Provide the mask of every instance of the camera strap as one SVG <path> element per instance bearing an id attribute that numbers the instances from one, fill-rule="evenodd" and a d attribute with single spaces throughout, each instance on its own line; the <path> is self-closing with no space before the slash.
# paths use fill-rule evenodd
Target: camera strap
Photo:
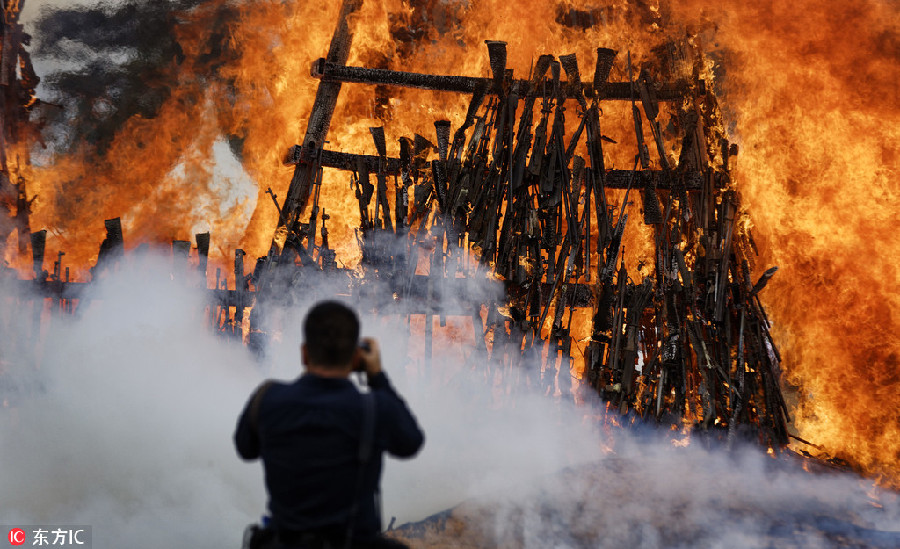
<path id="1" fill-rule="evenodd" d="M 354 531 L 361 500 L 364 494 L 364 481 L 366 466 L 371 458 L 373 450 L 376 420 L 376 404 L 374 392 L 370 391 L 362 393 L 363 413 L 363 418 L 358 455 L 358 470 L 356 492 L 348 521 L 345 544 L 345 548 L 349 549 L 352 545 Z"/>

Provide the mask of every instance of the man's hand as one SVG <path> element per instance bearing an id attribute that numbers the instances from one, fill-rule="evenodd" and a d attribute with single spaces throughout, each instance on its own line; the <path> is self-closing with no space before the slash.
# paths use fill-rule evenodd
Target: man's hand
<path id="1" fill-rule="evenodd" d="M 358 352 L 362 370 L 366 372 L 368 376 L 374 376 L 382 371 L 381 363 L 380 348 L 377 341 L 373 338 L 368 337 L 362 339 Z"/>

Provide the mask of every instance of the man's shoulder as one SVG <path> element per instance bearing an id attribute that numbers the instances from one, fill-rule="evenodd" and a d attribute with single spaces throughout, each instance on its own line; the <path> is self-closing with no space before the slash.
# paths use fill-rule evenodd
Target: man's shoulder
<path id="1" fill-rule="evenodd" d="M 348 380 L 340 380 L 324 378 L 309 375 L 305 375 L 293 380 L 271 380 L 271 384 L 266 390 L 265 400 L 267 404 L 274 403 L 293 403 L 305 401 L 313 402 L 320 401 L 358 401 L 359 392 L 354 384 Z"/>
<path id="2" fill-rule="evenodd" d="M 267 397 L 281 390 L 288 384 L 283 381 L 275 379 L 265 379 L 256 387 L 251 396 L 251 401 L 260 402 L 267 400 Z"/>
<path id="3" fill-rule="evenodd" d="M 299 379 L 292 380 L 272 379 L 267 379 L 258 386 L 257 393 L 262 393 L 265 401 L 270 401 L 299 390 L 298 384 Z"/>

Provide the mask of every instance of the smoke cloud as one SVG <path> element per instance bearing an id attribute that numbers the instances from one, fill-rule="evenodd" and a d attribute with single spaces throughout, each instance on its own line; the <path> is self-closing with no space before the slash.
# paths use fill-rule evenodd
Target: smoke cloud
<path id="1" fill-rule="evenodd" d="M 34 364 L 24 343 L 15 354 L 5 347 L 3 377 L 9 380 L 4 397 L 12 406 L 4 408 L 0 428 L 4 449 L 0 461 L 4 474 L 0 479 L 0 523 L 91 524 L 95 547 L 223 546 L 240 536 L 240 528 L 263 504 L 254 473 L 240 464 L 230 446 L 231 428 L 247 391 L 258 377 L 245 350 L 203 329 L 201 295 L 171 281 L 166 264 L 150 259 L 95 287 L 91 303 L 82 303 L 75 317 L 57 316 L 45 322 Z M 31 319 L 8 292 L 2 295 L 6 326 L 27 325 Z M 10 344 L 4 329 L 4 347 Z"/>
<path id="2" fill-rule="evenodd" d="M 615 432 L 616 450 L 592 463 L 567 469 L 459 506 L 436 529 L 460 542 L 453 547 L 582 548 L 644 547 L 649 548 L 695 547 L 749 548 L 768 547 L 896 547 L 900 537 L 900 511 L 896 493 L 872 489 L 870 481 L 835 471 L 806 472 L 789 458 L 773 459 L 754 446 L 730 450 L 702 447 L 702 441 L 694 439 L 687 448 L 677 448 L 658 436 L 636 437 L 634 432 Z M 431 546 L 428 540 L 440 537 L 429 532 L 421 546 Z M 412 540 L 420 539 L 416 529 L 406 529 Z"/>
<path id="3" fill-rule="evenodd" d="M 75 316 L 45 316 L 38 345 L 31 337 L 32 317 L 26 300 L 7 285 L 0 294 L 0 320 L 5 338 L 0 356 L 2 401 L 0 471 L 0 524 L 91 524 L 96 547 L 238 547 L 242 528 L 264 512 L 265 501 L 260 464 L 240 462 L 230 442 L 236 418 L 253 388 L 265 377 L 292 378 L 299 373 L 300 320 L 310 302 L 346 291 L 348 278 L 320 282 L 295 309 L 272 314 L 278 325 L 264 361 L 258 363 L 242 345 L 216 335 L 204 322 L 204 293 L 172 280 L 170 259 L 132 256 L 116 274 L 96 284 Z M 818 546 L 835 538 L 828 528 L 842 528 L 876 546 L 900 528 L 897 494 L 871 489 L 870 481 L 844 474 L 813 475 L 764 456 L 757 448 L 727 452 L 705 449 L 700 439 L 681 449 L 660 436 L 604 427 L 600 408 L 589 403 L 576 408 L 567 392 L 546 396 L 538 383 L 525 383 L 540 376 L 539 365 L 489 369 L 484 357 L 471 351 L 472 325 L 449 316 L 444 327 L 434 324 L 436 355 L 430 365 L 415 356 L 421 347 L 415 321 L 405 326 L 402 315 L 373 317 L 371 303 L 355 302 L 363 320 L 363 332 L 383 341 L 386 368 L 426 431 L 426 445 L 419 456 L 407 462 L 388 460 L 383 486 L 384 520 L 415 521 L 460 504 L 456 513 L 469 518 L 467 534 L 482 540 L 470 546 L 541 547 L 702 546 L 757 547 L 783 530 L 808 536 L 796 546 Z M 485 281 L 479 299 L 488 304 L 497 290 Z M 442 303 L 447 312 L 459 307 L 459 296 L 446 295 Z"/>

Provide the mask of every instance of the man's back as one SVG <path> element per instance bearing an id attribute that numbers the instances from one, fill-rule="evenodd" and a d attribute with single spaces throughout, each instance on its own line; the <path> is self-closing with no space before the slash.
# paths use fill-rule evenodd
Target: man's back
<path id="1" fill-rule="evenodd" d="M 347 378 L 330 378 L 307 374 L 290 384 L 274 383 L 266 389 L 258 408 L 258 435 L 252 423 L 252 397 L 240 418 L 235 436 L 238 453 L 245 459 L 263 458 L 266 485 L 270 498 L 269 506 L 276 528 L 288 535 L 313 531 L 345 531 L 354 508 L 354 502 L 359 501 L 354 524 L 358 538 L 374 537 L 381 529 L 375 496 L 382 467 L 382 451 L 398 457 L 411 457 L 421 448 L 424 437 L 409 409 L 392 388 L 383 372 L 368 377 L 374 400 L 374 432 L 371 451 L 361 479 L 359 474 L 361 441 L 366 413 L 362 395 Z"/>

